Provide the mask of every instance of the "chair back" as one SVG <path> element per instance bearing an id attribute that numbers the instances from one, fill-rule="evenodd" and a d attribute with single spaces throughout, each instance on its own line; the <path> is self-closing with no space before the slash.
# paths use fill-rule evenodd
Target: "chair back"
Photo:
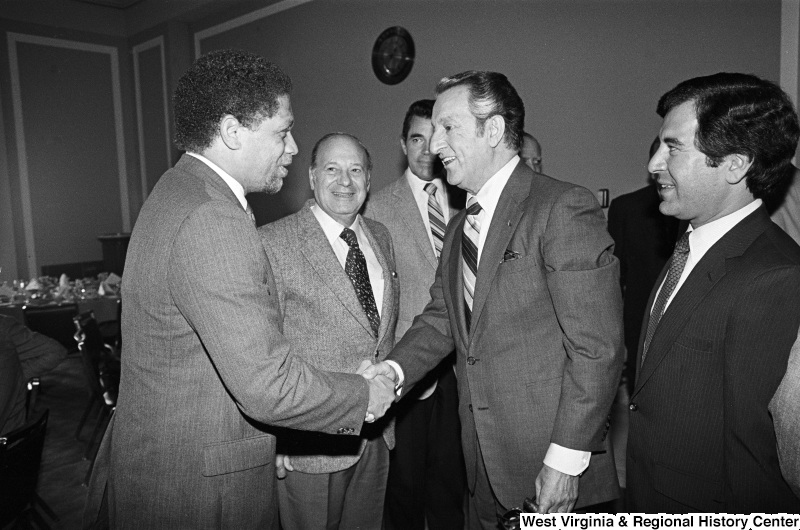
<path id="1" fill-rule="evenodd" d="M 85 374 L 90 392 L 107 406 L 115 406 L 118 393 L 120 372 L 120 366 L 119 359 L 114 356 L 113 349 L 104 342 L 101 332 L 93 311 L 87 311 L 73 318 L 76 331 L 74 335 L 82 360 Z"/>
<path id="2" fill-rule="evenodd" d="M 4 528 L 8 523 L 16 519 L 21 513 L 27 509 L 35 497 L 37 483 L 49 412 L 45 410 L 36 419 L 17 429 L 5 435 L 0 437 L 0 528 Z"/>
<path id="3" fill-rule="evenodd" d="M 73 319 L 78 313 L 78 309 L 77 304 L 66 304 L 40 307 L 29 305 L 25 307 L 25 325 L 32 330 L 55 339 L 63 345 L 70 351 L 75 351 L 75 343 L 73 339 Z"/>

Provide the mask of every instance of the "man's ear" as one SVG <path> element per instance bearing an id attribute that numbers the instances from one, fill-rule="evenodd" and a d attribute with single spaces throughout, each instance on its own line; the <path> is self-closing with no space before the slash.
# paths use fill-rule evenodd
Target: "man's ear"
<path id="1" fill-rule="evenodd" d="M 504 135 L 506 126 L 505 121 L 500 115 L 494 115 L 485 121 L 485 130 L 491 147 L 494 148 L 498 146 L 502 140 Z"/>
<path id="2" fill-rule="evenodd" d="M 221 118 L 219 126 L 219 134 L 222 141 L 228 149 L 235 150 L 241 149 L 242 141 L 240 137 L 241 130 L 243 127 L 239 121 L 234 116 L 227 114 Z"/>
<path id="3" fill-rule="evenodd" d="M 727 182 L 731 184 L 737 184 L 743 180 L 749 169 L 752 165 L 752 159 L 746 155 L 738 154 L 727 155 L 725 161 L 725 165 L 727 169 L 726 178 Z"/>
<path id="4" fill-rule="evenodd" d="M 313 168 L 309 167 L 308 173 L 309 175 L 309 179 L 310 187 L 312 191 L 315 189 L 315 185 L 313 172 Z"/>
<path id="5" fill-rule="evenodd" d="M 408 155 L 407 150 L 406 142 L 405 139 L 401 138 L 400 141 L 401 147 L 404 154 L 406 156 Z"/>

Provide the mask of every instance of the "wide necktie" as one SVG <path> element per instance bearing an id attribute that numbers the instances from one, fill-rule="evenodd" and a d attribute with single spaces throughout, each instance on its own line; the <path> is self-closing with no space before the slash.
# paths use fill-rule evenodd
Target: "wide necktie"
<path id="1" fill-rule="evenodd" d="M 666 304 L 679 281 L 689 255 L 689 231 L 687 231 L 678 240 L 671 258 L 669 271 L 653 306 L 650 317 L 647 329 L 642 356 L 642 363 L 643 363 L 651 341 L 665 309 Z"/>
<path id="2" fill-rule="evenodd" d="M 424 191 L 429 194 L 427 203 L 430 228 L 433 238 L 435 253 L 438 260 L 442 250 L 444 234 L 446 229 L 446 224 L 442 210 L 440 205 L 436 198 L 437 186 L 432 183 L 427 183 L 424 187 Z"/>
<path id="3" fill-rule="evenodd" d="M 469 200 L 467 206 L 467 215 L 464 225 L 462 241 L 462 265 L 464 285 L 465 313 L 467 328 L 469 330 L 471 323 L 471 318 L 478 263 L 478 243 L 481 227 L 481 217 L 482 207 L 473 196 Z"/>
<path id="4" fill-rule="evenodd" d="M 256 220 L 252 209 L 248 202 L 247 204 L 246 211 L 246 212 L 255 226 Z"/>
<path id="5" fill-rule="evenodd" d="M 350 247 L 346 258 L 345 267 L 345 271 L 352 283 L 360 303 L 369 321 L 371 328 L 377 337 L 380 322 L 380 318 L 375 301 L 370 281 L 365 257 L 359 246 L 355 232 L 349 228 L 344 228 L 340 236 Z"/>

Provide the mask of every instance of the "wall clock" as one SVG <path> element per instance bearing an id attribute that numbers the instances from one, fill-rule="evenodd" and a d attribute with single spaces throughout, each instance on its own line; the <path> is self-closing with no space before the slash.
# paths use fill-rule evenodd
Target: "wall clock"
<path id="1" fill-rule="evenodd" d="M 398 84 L 406 78 L 412 69 L 415 57 L 415 50 L 413 41 L 408 31 L 398 25 L 387 29 L 380 34 L 373 47 L 372 54 L 372 67 L 377 78 L 382 82 L 389 85 Z"/>

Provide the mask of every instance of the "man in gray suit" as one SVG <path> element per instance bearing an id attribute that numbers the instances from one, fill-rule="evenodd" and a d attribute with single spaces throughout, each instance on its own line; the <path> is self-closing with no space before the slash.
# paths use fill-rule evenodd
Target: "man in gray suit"
<path id="1" fill-rule="evenodd" d="M 279 302 L 284 314 L 283 328 L 295 354 L 319 369 L 337 372 L 356 372 L 364 359 L 382 361 L 394 345 L 399 293 L 391 236 L 384 225 L 358 215 L 368 193 L 372 164 L 368 151 L 358 139 L 346 133 L 331 133 L 319 140 L 312 150 L 309 178 L 314 195 L 299 212 L 260 228 L 261 238 L 274 272 Z M 346 437 L 284 429 L 277 432 L 279 476 L 285 477 L 278 485 L 281 524 L 284 530 L 301 530 L 341 528 L 381 528 L 390 449 L 394 446 L 393 425 L 384 419 L 362 430 L 360 437 Z"/>
<path id="2" fill-rule="evenodd" d="M 331 434 L 359 435 L 366 415 L 381 416 L 394 396 L 394 385 L 385 380 L 369 387 L 363 378 L 353 374 L 323 372 L 292 353 L 289 341 L 282 334 L 282 319 L 271 269 L 245 199 L 245 192 L 278 192 L 297 148 L 292 135 L 293 116 L 289 96 L 291 81 L 276 66 L 251 53 L 223 49 L 200 58 L 178 82 L 174 99 L 177 144 L 188 152 L 162 176 L 141 210 L 128 247 L 124 281 L 122 375 L 117 410 L 103 440 L 83 522 L 90 525 L 97 516 L 106 483 L 111 528 L 276 528 L 275 439 L 262 424 L 321 431 Z"/>
<path id="3" fill-rule="evenodd" d="M 396 428 L 396 448 L 391 452 L 386 501 L 385 520 L 387 529 L 422 530 L 427 526 L 432 529 L 464 528 L 465 470 L 460 444 L 457 385 L 453 368 L 454 358 L 452 353 L 416 387 L 414 395 L 395 406 Z M 441 164 L 428 148 L 433 130 L 431 117 L 434 101 L 427 99 L 414 102 L 408 109 L 403 123 L 401 146 L 409 166 L 401 177 L 382 190 L 371 195 L 364 214 L 378 221 L 388 228 L 397 251 L 397 269 L 401 292 L 397 334 L 399 340 L 409 328 L 414 318 L 421 313 L 430 298 L 429 290 L 434 281 L 446 225 L 463 206 L 464 194 L 462 190 L 447 185 L 439 173 Z"/>
<path id="4" fill-rule="evenodd" d="M 434 128 L 430 149 L 442 158 L 449 182 L 468 192 L 467 208 L 449 223 L 429 303 L 384 363 L 367 368 L 365 375 L 386 374 L 411 387 L 455 348 L 460 414 L 469 493 L 468 527 L 495 528 L 499 514 L 535 494 L 538 512 L 557 512 L 610 500 L 618 495 L 616 472 L 607 437 L 607 419 L 620 376 L 623 353 L 619 268 L 603 214 L 591 191 L 533 172 L 518 156 L 524 121 L 524 104 L 505 76 L 499 73 L 470 71 L 440 80 L 432 117 Z"/>

